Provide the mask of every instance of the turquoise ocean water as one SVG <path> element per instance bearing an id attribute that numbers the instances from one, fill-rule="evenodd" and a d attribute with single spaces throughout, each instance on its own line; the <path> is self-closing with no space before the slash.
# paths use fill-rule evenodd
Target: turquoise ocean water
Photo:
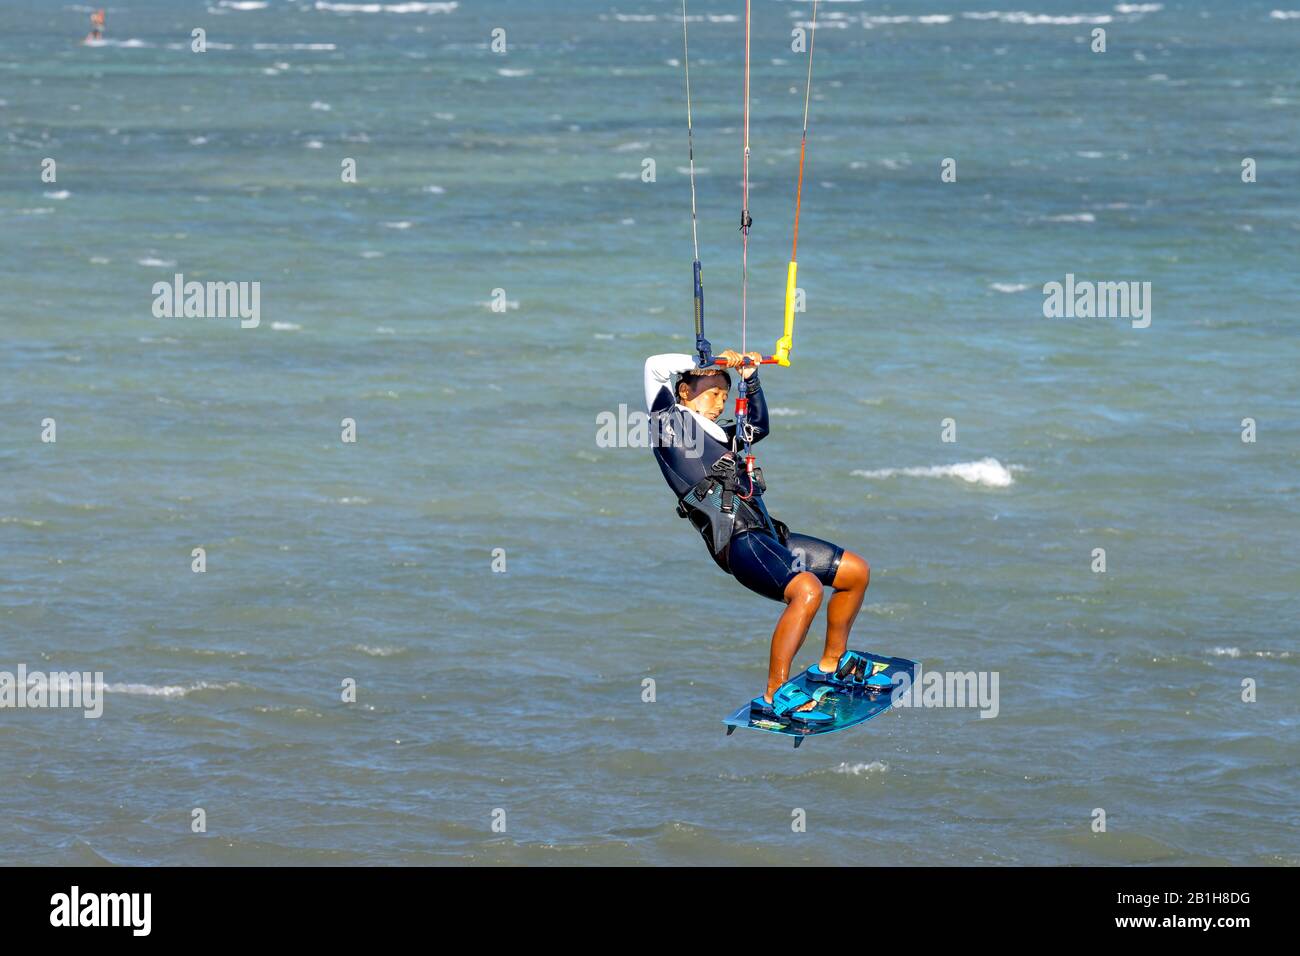
<path id="1" fill-rule="evenodd" d="M 327 3 L 128 0 L 108 7 L 106 43 L 83 47 L 90 6 L 6 0 L 0 22 L 0 669 L 103 671 L 109 690 L 101 719 L 58 710 L 0 710 L 0 862 L 213 864 L 564 863 L 1084 864 L 1299 863 L 1300 424 L 1297 249 L 1300 245 L 1300 9 L 1290 0 L 1118 4 L 1078 0 L 822 4 L 799 257 L 808 310 L 798 317 L 794 365 L 764 373 L 775 430 L 759 449 L 775 515 L 865 555 L 874 575 L 852 645 L 921 660 L 928 670 L 998 672 L 1000 710 L 907 709 L 793 750 L 776 737 L 722 733 L 721 718 L 762 687 L 775 606 L 719 573 L 685 525 L 646 449 L 601 447 L 596 417 L 640 404 L 645 356 L 691 349 L 691 250 L 679 7 L 654 0 Z M 769 349 L 779 330 L 807 61 L 789 45 L 808 3 L 754 2 L 749 347 Z M 707 321 L 716 347 L 739 344 L 741 3 L 696 0 L 690 25 Z M 1152 321 L 1044 318 L 1042 286 L 1066 278 L 1152 282 Z M 153 317 L 154 282 L 259 281 L 262 321 Z M 820 620 L 796 664 L 816 659 Z M 942 159 L 957 160 L 957 183 L 940 183 Z M 190 52 L 193 28 L 207 30 L 208 52 Z M 1107 52 L 1089 50 L 1093 28 L 1107 30 Z"/>

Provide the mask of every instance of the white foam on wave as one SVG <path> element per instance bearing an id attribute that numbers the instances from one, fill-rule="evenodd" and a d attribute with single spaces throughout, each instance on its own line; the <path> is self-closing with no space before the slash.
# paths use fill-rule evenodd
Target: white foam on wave
<path id="1" fill-rule="evenodd" d="M 685 23 L 700 23 L 707 22 L 712 24 L 733 23 L 739 22 L 739 16 L 734 14 L 692 14 L 685 17 Z M 616 21 L 627 23 L 651 23 L 656 22 L 660 19 L 658 14 L 638 14 L 616 13 L 613 16 Z M 679 14 L 666 15 L 665 19 L 672 22 L 681 23 L 684 18 Z M 603 14 L 601 19 L 607 19 Z"/>
<path id="2" fill-rule="evenodd" d="M 415 2 L 382 4 L 378 3 L 334 3 L 317 0 L 314 9 L 324 12 L 347 13 L 391 13 L 398 14 L 421 13 L 451 13 L 459 7 L 458 2 Z"/>
<path id="3" fill-rule="evenodd" d="M 1231 658 L 1238 658 L 1244 655 L 1265 658 L 1287 659 L 1291 657 L 1291 652 L 1287 651 L 1276 652 L 1272 651 L 1248 651 L 1244 652 L 1238 647 L 1222 647 L 1216 646 L 1209 652 L 1215 656 L 1225 656 Z"/>
<path id="4" fill-rule="evenodd" d="M 268 8 L 269 4 L 260 0 L 218 0 L 217 7 L 239 12 L 259 10 Z"/>
<path id="5" fill-rule="evenodd" d="M 1028 290 L 1031 287 L 1027 284 L 1017 283 L 992 283 L 989 287 L 995 291 L 1006 293 L 1016 293 Z"/>
<path id="6" fill-rule="evenodd" d="M 105 684 L 104 691 L 129 695 L 174 698 L 183 697 L 193 692 L 203 690 L 225 690 L 238 687 L 238 683 L 212 683 L 204 681 L 199 681 L 189 685 L 153 685 L 138 683 L 125 683 Z"/>
<path id="7" fill-rule="evenodd" d="M 255 43 L 251 46 L 254 50 L 267 51 L 301 50 L 314 51 L 332 51 L 337 49 L 336 44 L 325 42 L 304 42 L 302 43 Z M 291 68 L 289 63 L 276 63 L 275 67 L 276 71 L 282 71 Z"/>
<path id="8" fill-rule="evenodd" d="M 1112 15 L 1089 15 L 1085 14 L 1067 15 L 1057 15 L 1039 14 L 1022 11 L 988 11 L 986 12 L 967 12 L 962 14 L 963 18 L 978 20 L 994 20 L 1005 23 L 1036 26 L 1043 25 L 1065 25 L 1106 24 L 1115 21 Z"/>
<path id="9" fill-rule="evenodd" d="M 138 265 L 149 267 L 173 268 L 177 263 L 173 260 L 165 260 L 151 257 L 147 257 L 136 261 Z"/>
<path id="10" fill-rule="evenodd" d="M 930 14 L 926 15 L 868 15 L 863 17 L 863 23 L 870 26 L 881 25 L 891 25 L 913 23 L 925 25 L 940 25 L 949 23 L 954 19 L 952 15 L 944 14 Z"/>
<path id="11" fill-rule="evenodd" d="M 1003 466 L 996 458 L 988 457 L 980 460 L 953 464 L 923 467 L 893 468 L 870 470 L 855 469 L 851 475 L 874 479 L 898 477 L 959 478 L 969 483 L 996 488 L 1008 487 L 1014 483 L 1012 470 L 1020 470 L 1020 466 Z"/>
<path id="12" fill-rule="evenodd" d="M 154 45 L 139 39 L 116 40 L 102 39 L 87 39 L 83 41 L 83 45 L 90 47 L 108 47 L 124 49 L 144 48 L 153 46 Z"/>
<path id="13" fill-rule="evenodd" d="M 868 773 L 887 772 L 889 768 L 887 763 L 880 761 L 872 761 L 868 763 L 861 762 L 850 764 L 844 761 L 832 770 L 837 773 L 859 776 Z"/>
<path id="14" fill-rule="evenodd" d="M 960 18 L 978 21 L 990 21 L 1031 26 L 1068 26 L 1109 24 L 1117 18 L 1112 14 L 1049 14 L 1026 11 L 989 10 L 962 12 Z M 913 14 L 856 14 L 830 12 L 818 22 L 818 27 L 847 28 L 852 21 L 869 30 L 884 26 L 923 25 L 940 26 L 952 23 L 958 15 L 945 13 Z M 1114 7 L 1115 13 L 1131 19 L 1137 19 L 1163 9 L 1163 3 L 1119 3 Z M 801 19 L 804 11 L 792 11 L 790 17 L 798 19 L 796 26 L 807 27 L 812 24 Z M 632 15 L 619 15 L 620 19 L 633 19 Z M 1283 11 L 1275 11 L 1276 16 Z"/>
<path id="15" fill-rule="evenodd" d="M 1295 19 L 1300 20 L 1300 11 L 1292 11 L 1274 10 L 1270 12 L 1270 18 L 1274 19 L 1285 20 Z"/>
<path id="16" fill-rule="evenodd" d="M 369 656 L 380 657 L 387 657 L 405 653 L 405 648 L 378 646 L 370 646 L 362 644 L 356 644 L 353 649 Z"/>
<path id="17" fill-rule="evenodd" d="M 1066 214 L 1044 217 L 1046 222 L 1073 222 L 1090 223 L 1096 221 L 1096 215 L 1090 212 L 1073 214 Z"/>

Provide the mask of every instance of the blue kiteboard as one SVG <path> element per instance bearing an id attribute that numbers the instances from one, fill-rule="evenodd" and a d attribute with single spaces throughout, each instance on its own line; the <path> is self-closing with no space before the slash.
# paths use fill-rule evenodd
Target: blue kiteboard
<path id="1" fill-rule="evenodd" d="M 872 672 L 889 678 L 892 686 L 876 691 L 859 685 L 850 687 L 831 685 L 831 690 L 820 698 L 817 709 L 832 716 L 833 720 L 811 725 L 753 712 L 749 701 L 724 720 L 728 737 L 738 727 L 791 737 L 797 749 L 806 737 L 840 731 L 864 722 L 891 708 L 895 674 L 906 673 L 908 686 L 915 682 L 916 661 L 864 652 L 857 652 L 873 662 Z M 827 685 L 809 680 L 806 671 L 792 679 L 808 695 Z"/>

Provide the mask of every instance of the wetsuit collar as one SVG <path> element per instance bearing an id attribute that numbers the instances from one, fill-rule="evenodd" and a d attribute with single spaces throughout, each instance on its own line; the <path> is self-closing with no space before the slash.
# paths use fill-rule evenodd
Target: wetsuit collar
<path id="1" fill-rule="evenodd" d="M 705 432 L 719 442 L 726 444 L 728 440 L 725 431 L 716 422 L 709 419 L 692 409 L 682 404 L 678 403 L 677 407 L 687 414 L 691 415 Z"/>

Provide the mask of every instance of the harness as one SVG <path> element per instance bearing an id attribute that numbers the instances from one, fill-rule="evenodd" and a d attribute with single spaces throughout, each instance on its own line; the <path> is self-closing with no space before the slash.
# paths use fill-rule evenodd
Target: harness
<path id="1" fill-rule="evenodd" d="M 687 519 L 700 531 L 713 556 L 725 567 L 729 544 L 736 535 L 749 531 L 762 531 L 784 543 L 788 528 L 766 514 L 766 510 L 750 500 L 766 491 L 760 467 L 748 471 L 741 465 L 736 452 L 731 451 L 723 454 L 713 465 L 709 473 L 678 499 L 677 512 L 680 517 Z"/>

